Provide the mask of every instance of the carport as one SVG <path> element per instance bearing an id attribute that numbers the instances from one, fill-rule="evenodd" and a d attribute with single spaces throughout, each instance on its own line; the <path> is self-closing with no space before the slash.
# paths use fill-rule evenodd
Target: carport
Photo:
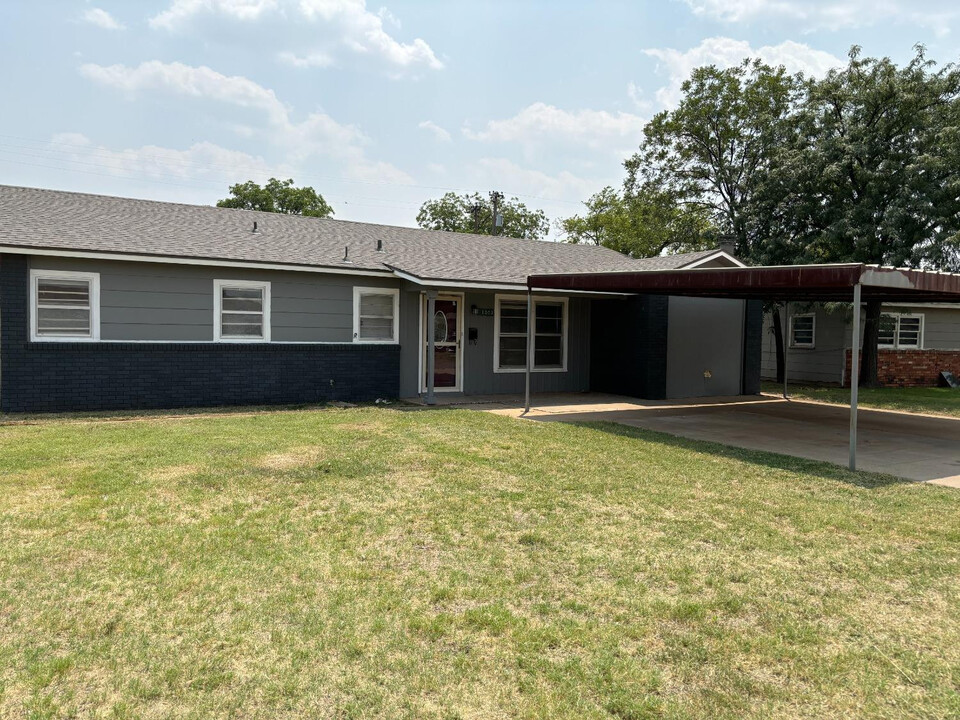
<path id="1" fill-rule="evenodd" d="M 808 265 L 666 270 L 656 271 L 533 275 L 528 278 L 528 317 L 531 317 L 533 292 L 537 290 L 555 290 L 789 302 L 851 302 L 858 311 L 853 313 L 853 338 L 860 338 L 862 303 L 870 301 L 925 303 L 960 302 L 960 275 L 956 274 L 852 263 Z M 849 468 L 854 471 L 857 466 L 857 439 L 860 342 L 853 342 L 849 420 Z M 533 343 L 530 337 L 533 328 L 528 324 L 525 412 L 531 409 L 530 376 Z"/>

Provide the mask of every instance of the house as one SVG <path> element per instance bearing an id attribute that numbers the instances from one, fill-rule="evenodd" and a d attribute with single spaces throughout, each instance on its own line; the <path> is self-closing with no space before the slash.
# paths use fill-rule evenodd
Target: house
<path id="1" fill-rule="evenodd" d="M 527 351 L 527 277 L 531 274 L 738 266 L 737 260 L 721 250 L 636 260 L 603 248 L 462 234 L 0 185 L 0 409 L 10 412 L 361 400 L 418 396 L 428 390 L 466 395 L 522 392 Z M 651 398 L 738 394 L 758 391 L 761 315 L 757 301 L 544 291 L 533 298 L 533 390 L 557 392 L 606 391 Z M 434 375 L 427 377 L 426 353 L 433 346 Z"/>
<path id="2" fill-rule="evenodd" d="M 900 303 L 883 305 L 881 319 L 878 376 L 883 385 L 906 387 L 937 386 L 940 371 L 949 371 L 960 376 L 960 305 L 947 303 L 933 304 Z M 850 376 L 851 332 L 851 311 L 847 305 L 790 304 L 787 356 L 787 374 L 790 381 L 848 385 Z M 764 317 L 763 348 L 761 369 L 763 378 L 776 378 L 776 343 L 770 314 Z"/>

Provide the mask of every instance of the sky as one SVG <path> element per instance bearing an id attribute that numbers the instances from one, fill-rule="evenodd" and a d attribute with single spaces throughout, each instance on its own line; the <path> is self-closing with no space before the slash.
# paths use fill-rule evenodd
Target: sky
<path id="1" fill-rule="evenodd" d="M 681 82 L 699 65 L 730 66 L 750 56 L 816 77 L 845 62 L 850 45 L 861 45 L 865 54 L 907 62 L 919 42 L 939 64 L 960 60 L 960 4 L 954 0 L 658 0 L 571 2 L 564 0 L 422 1 L 298 0 L 2 0 L 0 18 L 0 183 L 211 205 L 235 182 L 281 177 L 314 187 L 333 207 L 338 219 L 414 226 L 419 205 L 446 192 L 500 191 L 559 220 L 582 211 L 582 202 L 607 185 L 620 186 L 624 178 L 622 162 L 638 148 L 646 120 L 678 103 Z"/>

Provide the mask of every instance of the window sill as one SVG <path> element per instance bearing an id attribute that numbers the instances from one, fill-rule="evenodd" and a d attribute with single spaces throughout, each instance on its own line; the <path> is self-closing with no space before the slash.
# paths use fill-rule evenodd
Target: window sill
<path id="1" fill-rule="evenodd" d="M 497 374 L 522 374 L 526 372 L 526 368 L 495 368 L 494 371 Z M 530 372 L 535 373 L 558 373 L 567 372 L 567 367 L 558 367 L 556 368 L 535 368 Z"/>

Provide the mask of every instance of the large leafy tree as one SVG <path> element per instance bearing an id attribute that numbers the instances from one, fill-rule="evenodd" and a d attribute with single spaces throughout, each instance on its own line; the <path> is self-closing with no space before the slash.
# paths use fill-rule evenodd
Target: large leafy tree
<path id="1" fill-rule="evenodd" d="M 511 237 L 537 240 L 546 236 L 550 228 L 549 220 L 542 210 L 529 208 L 515 197 L 500 200 L 497 211 L 502 217 L 502 226 L 494 229 L 492 199 L 479 193 L 461 194 L 449 192 L 439 198 L 428 200 L 421 207 L 416 218 L 417 225 L 426 229 L 468 233 L 505 235 Z"/>
<path id="2" fill-rule="evenodd" d="M 217 202 L 217 207 L 236 208 L 317 217 L 328 217 L 334 214 L 334 210 L 314 188 L 308 186 L 296 187 L 292 179 L 282 180 L 271 178 L 263 187 L 252 181 L 235 184 L 229 188 L 231 196 Z"/>
<path id="3" fill-rule="evenodd" d="M 770 247 L 783 256 L 811 262 L 857 262 L 960 270 L 960 71 L 953 64 L 937 68 L 918 45 L 913 60 L 901 68 L 888 59 L 863 58 L 858 47 L 851 48 L 847 67 L 830 72 L 824 79 L 809 84 L 805 99 L 794 117 L 798 131 L 792 143 L 786 143 L 769 181 L 778 201 L 770 207 L 781 223 L 770 239 Z M 877 351 L 881 304 L 871 301 L 866 306 L 861 374 L 863 384 L 877 384 Z"/>
<path id="4" fill-rule="evenodd" d="M 725 69 L 709 66 L 697 68 L 682 86 L 683 98 L 675 109 L 658 113 L 645 127 L 644 140 L 638 152 L 624 162 L 628 174 L 623 188 L 627 198 L 640 197 L 653 191 L 671 199 L 679 205 L 705 213 L 722 236 L 735 242 L 737 255 L 747 260 L 763 262 L 770 220 L 764 210 L 764 184 L 766 175 L 784 141 L 792 136 L 793 124 L 791 115 L 802 90 L 802 78 L 757 61 L 745 60 L 741 65 Z"/>
<path id="5" fill-rule="evenodd" d="M 604 246 L 633 257 L 650 257 L 662 254 L 698 250 L 714 246 L 717 240 L 717 232 L 708 214 L 702 206 L 679 204 L 668 194 L 653 188 L 629 195 L 621 194 L 611 187 L 607 187 L 584 202 L 586 213 L 561 220 L 560 228 L 568 242 Z"/>
<path id="6" fill-rule="evenodd" d="M 804 88 L 803 78 L 755 60 L 744 60 L 739 66 L 722 69 L 715 66 L 698 67 L 682 85 L 683 98 L 675 109 L 660 112 L 647 124 L 639 151 L 623 163 L 628 173 L 624 184 L 625 198 L 641 198 L 652 193 L 670 199 L 695 217 L 706 217 L 718 237 L 734 243 L 737 256 L 748 262 L 765 263 L 772 260 L 770 237 L 777 228 L 778 216 L 771 211 L 779 199 L 767 179 L 783 145 L 794 136 L 793 113 Z M 783 330 L 776 307 L 770 305 L 778 351 L 778 377 L 783 375 Z"/>

